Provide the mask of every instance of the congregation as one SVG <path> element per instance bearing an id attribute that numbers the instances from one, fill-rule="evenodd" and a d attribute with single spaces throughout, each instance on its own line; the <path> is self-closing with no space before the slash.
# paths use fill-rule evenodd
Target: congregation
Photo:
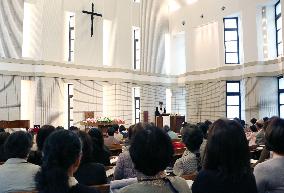
<path id="1" fill-rule="evenodd" d="M 238 193 L 284 193 L 284 172 L 283 168 L 284 158 L 284 120 L 277 117 L 260 119 L 251 119 L 251 126 L 239 120 L 220 119 L 213 122 L 208 121 L 196 124 L 184 123 L 179 134 L 175 133 L 166 125 L 162 130 L 151 123 L 140 123 L 131 126 L 127 129 L 122 125 L 114 125 L 108 129 L 105 135 L 99 128 L 92 128 L 87 131 L 83 131 L 76 127 L 71 127 L 67 130 L 49 125 L 42 126 L 38 131 L 17 131 L 10 134 L 2 129 L 0 135 L 0 193 L 27 191 L 33 191 L 41 193 L 94 193 L 101 192 L 99 187 L 117 182 L 121 185 L 116 191 L 122 193 L 141 192 L 152 193 L 156 192 L 167 193 L 227 193 L 231 192 Z M 113 146 L 121 146 L 121 152 L 114 156 L 112 150 Z M 262 148 L 257 157 L 254 150 Z M 256 156 L 258 160 L 255 163 L 251 162 Z M 176 150 L 182 150 L 179 156 Z M 193 184 L 187 183 L 192 180 Z M 117 161 L 112 162 L 115 157 Z"/>

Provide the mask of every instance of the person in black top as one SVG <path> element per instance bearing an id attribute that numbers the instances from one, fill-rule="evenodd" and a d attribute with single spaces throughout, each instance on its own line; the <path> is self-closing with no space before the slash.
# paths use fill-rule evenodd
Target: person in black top
<path id="1" fill-rule="evenodd" d="M 66 130 L 58 130 L 60 131 L 53 132 L 47 139 L 44 145 L 43 152 L 43 162 L 40 170 L 37 174 L 35 178 L 36 184 L 37 189 L 39 193 L 100 193 L 97 189 L 89 187 L 79 184 L 73 175 L 79 167 L 81 158 L 82 150 L 82 145 L 80 140 L 76 133 Z"/>
<path id="2" fill-rule="evenodd" d="M 88 133 L 91 137 L 93 142 L 93 161 L 97 163 L 100 163 L 106 166 L 110 166 L 110 158 L 111 154 L 109 150 L 104 144 L 104 140 L 102 132 L 99 129 L 95 128 L 91 128 Z"/>
<path id="3" fill-rule="evenodd" d="M 0 162 L 5 162 L 7 159 L 6 154 L 4 152 L 4 145 L 6 141 L 10 134 L 7 132 L 0 132 Z"/>
<path id="4" fill-rule="evenodd" d="M 74 175 L 80 184 L 89 185 L 87 186 L 93 185 L 97 185 L 106 184 L 107 182 L 107 178 L 104 165 L 97 163 L 96 163 L 92 161 L 92 157 L 93 145 L 91 137 L 87 133 L 83 131 L 79 131 L 78 134 L 82 142 L 83 148 L 82 153 L 81 163 L 77 171 Z"/>
<path id="5" fill-rule="evenodd" d="M 257 193 L 256 182 L 250 166 L 250 159 L 248 143 L 244 131 L 239 123 L 233 120 L 220 119 L 213 123 L 213 124 L 209 131 L 208 140 L 205 156 L 205 164 L 203 170 L 199 173 L 192 186 L 192 193 Z"/>
<path id="6" fill-rule="evenodd" d="M 30 153 L 27 161 L 36 165 L 39 165 L 39 167 L 42 163 L 42 151 L 44 144 L 44 143 L 49 135 L 53 132 L 55 131 L 55 127 L 50 125 L 43 125 L 39 130 L 36 137 L 37 150 L 35 151 L 31 151 Z"/>

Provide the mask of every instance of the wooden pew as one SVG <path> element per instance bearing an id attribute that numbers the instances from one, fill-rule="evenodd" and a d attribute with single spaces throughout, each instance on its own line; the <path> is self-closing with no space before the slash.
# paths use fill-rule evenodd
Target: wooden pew
<path id="1" fill-rule="evenodd" d="M 110 184 L 104 184 L 102 185 L 98 185 L 92 186 L 90 187 L 95 187 L 96 189 L 100 191 L 100 193 L 109 193 L 110 191 Z"/>
<path id="2" fill-rule="evenodd" d="M 182 175 L 181 177 L 185 179 L 186 180 L 190 180 L 194 181 L 197 176 L 197 174 L 191 174 L 189 175 Z"/>
<path id="3" fill-rule="evenodd" d="M 121 152 L 122 154 L 122 145 L 118 144 L 114 144 L 109 146 L 108 147 L 111 153 L 111 156 L 118 156 Z"/>
<path id="4" fill-rule="evenodd" d="M 26 191 L 24 192 L 12 192 L 15 193 L 38 193 L 38 191 Z"/>
<path id="5" fill-rule="evenodd" d="M 15 128 L 25 128 L 28 132 L 28 130 L 30 127 L 30 120 L 17 120 L 13 121 L 0 121 L 0 128 L 14 129 Z"/>

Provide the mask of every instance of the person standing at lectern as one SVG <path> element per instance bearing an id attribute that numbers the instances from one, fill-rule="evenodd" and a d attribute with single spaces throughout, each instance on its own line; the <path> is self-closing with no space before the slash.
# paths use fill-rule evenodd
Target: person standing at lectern
<path id="1" fill-rule="evenodd" d="M 156 107 L 155 116 L 159 116 L 163 114 L 166 114 L 166 110 L 167 109 L 163 108 L 163 102 L 159 102 L 159 107 Z"/>

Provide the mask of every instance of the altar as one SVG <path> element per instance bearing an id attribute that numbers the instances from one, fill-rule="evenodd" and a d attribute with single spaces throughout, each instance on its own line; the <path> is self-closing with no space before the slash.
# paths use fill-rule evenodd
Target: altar
<path id="1" fill-rule="evenodd" d="M 185 116 L 179 116 L 175 115 L 173 116 L 169 114 L 163 114 L 159 116 L 156 116 L 155 122 L 157 127 L 162 128 L 166 125 L 168 125 L 174 132 L 179 133 L 182 126 L 182 123 L 185 122 Z"/>

